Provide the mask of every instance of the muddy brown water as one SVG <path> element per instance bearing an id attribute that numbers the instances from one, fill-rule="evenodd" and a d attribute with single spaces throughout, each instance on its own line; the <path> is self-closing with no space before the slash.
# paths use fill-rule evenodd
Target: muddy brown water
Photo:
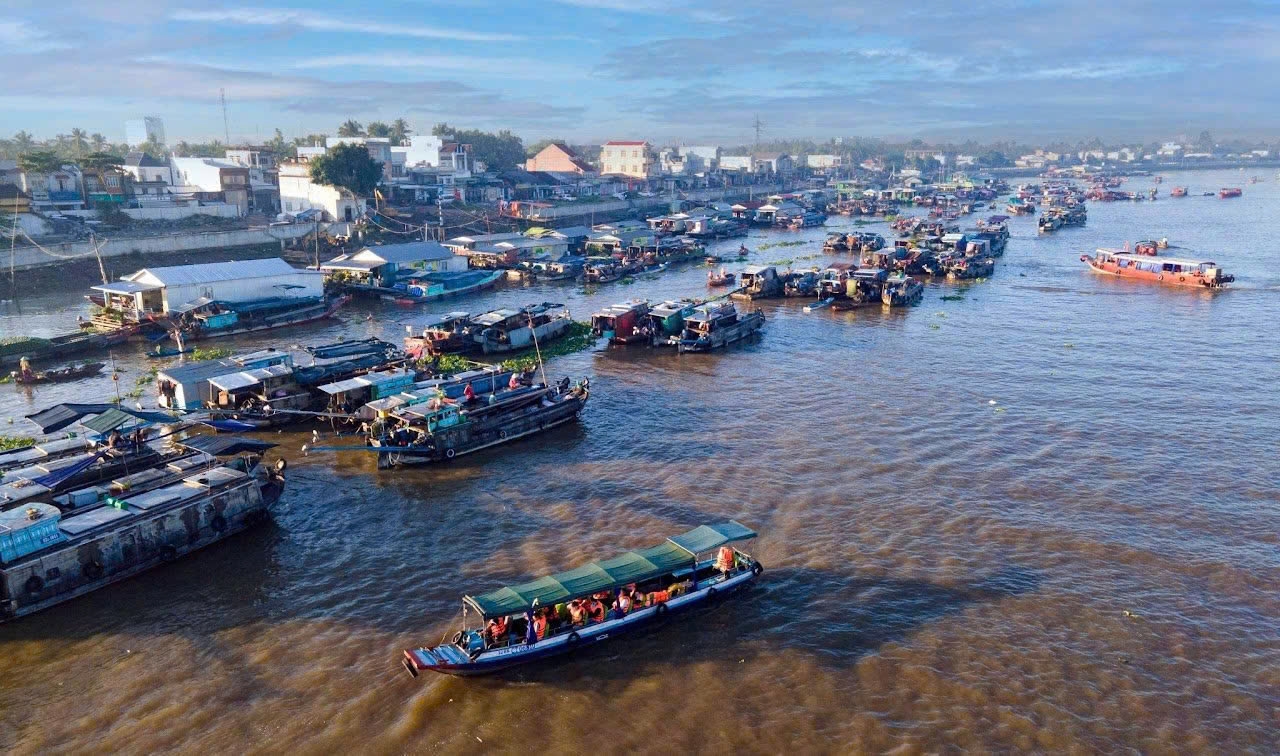
<path id="1" fill-rule="evenodd" d="M 434 469 L 378 473 L 371 457 L 300 453 L 311 428 L 272 436 L 291 463 L 291 483 L 270 524 L 173 564 L 0 629 L 0 748 L 15 753 L 124 751 L 433 753 L 515 751 L 847 753 L 888 751 L 1275 752 L 1280 724 L 1280 466 L 1277 462 L 1280 290 L 1274 232 L 1280 189 L 1274 178 L 1253 186 L 1237 172 L 1169 174 L 1160 190 L 1185 183 L 1193 194 L 1245 183 L 1242 199 L 1190 198 L 1091 205 L 1088 226 L 1037 238 L 1033 218 L 1013 219 L 1014 238 L 992 279 L 970 284 L 930 283 L 923 304 L 908 311 L 802 312 L 802 301 L 764 302 L 768 323 L 761 338 L 715 355 L 688 355 L 602 348 L 552 360 L 548 374 L 592 377 L 593 397 L 579 424 Z M 652 543 L 701 521 L 736 517 L 762 534 L 748 549 L 767 566 L 759 586 L 711 611 L 573 657 L 487 679 L 410 678 L 396 665 L 401 649 L 454 631 L 463 595 Z M 1215 295 L 1139 286 L 1086 273 L 1079 252 L 1159 236 L 1211 255 L 1239 277 L 1234 290 Z M 563 300 L 580 320 L 616 300 L 704 294 L 705 267 L 696 266 L 590 290 L 563 283 L 510 288 L 430 307 L 431 312 Z M 236 348 L 373 335 L 398 338 L 414 310 L 353 308 L 340 323 L 235 341 Z M 83 308 L 79 279 L 0 310 L 3 333 L 62 331 Z M 106 379 L 30 390 L 0 385 L 0 423 L 59 401 L 112 395 Z M 821 263 L 819 230 L 752 234 L 753 262 Z M 135 353 L 118 353 L 125 391 L 148 366 Z"/>

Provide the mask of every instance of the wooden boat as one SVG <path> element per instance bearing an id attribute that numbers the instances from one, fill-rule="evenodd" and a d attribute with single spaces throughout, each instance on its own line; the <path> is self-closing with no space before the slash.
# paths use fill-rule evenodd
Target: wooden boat
<path id="1" fill-rule="evenodd" d="M 1151 256 L 1156 256 L 1160 250 L 1166 249 L 1169 245 L 1167 239 L 1159 240 L 1145 240 L 1137 242 L 1134 246 L 1134 253 L 1137 254 Z"/>
<path id="2" fill-rule="evenodd" d="M 815 269 L 798 271 L 787 277 L 784 286 L 784 297 L 793 298 L 812 297 L 818 292 L 819 271 Z"/>
<path id="3" fill-rule="evenodd" d="M 990 257 L 967 257 L 954 260 L 947 266 L 947 278 L 957 280 L 968 280 L 988 277 L 993 274 L 995 267 L 995 259 Z"/>
<path id="4" fill-rule="evenodd" d="M 881 299 L 883 304 L 892 307 L 903 307 L 917 304 L 922 300 L 924 289 L 923 283 L 914 278 L 900 274 L 886 279 L 882 288 Z"/>
<path id="5" fill-rule="evenodd" d="M 731 301 L 699 306 L 685 318 L 684 328 L 676 344 L 680 353 L 693 352 L 705 352 L 724 347 L 748 337 L 762 329 L 765 322 L 764 314 L 760 309 L 741 316 Z"/>
<path id="6" fill-rule="evenodd" d="M 471 270 L 470 271 L 434 273 L 428 276 L 410 278 L 406 283 L 393 289 L 382 292 L 382 298 L 406 306 L 421 304 L 449 297 L 460 296 L 495 287 L 505 274 L 503 270 L 492 271 Z"/>
<path id="7" fill-rule="evenodd" d="M 332 317 L 343 306 L 351 301 L 351 294 L 334 297 L 319 297 L 277 298 L 246 303 L 224 304 L 206 299 L 197 300 L 181 313 L 176 313 L 169 318 L 177 335 L 174 340 L 184 343 L 202 339 L 230 336 L 304 324 Z"/>
<path id="8" fill-rule="evenodd" d="M 25 361 L 21 363 L 20 370 L 11 372 L 14 383 L 29 385 L 44 383 L 67 382 L 96 375 L 103 369 L 105 363 L 86 363 L 53 370 L 39 371 L 32 371 Z"/>
<path id="9" fill-rule="evenodd" d="M 1170 197 L 1183 197 L 1187 196 L 1188 192 L 1186 187 L 1179 186 L 1173 188 L 1170 193 Z"/>
<path id="10" fill-rule="evenodd" d="M 1082 255 L 1080 259 L 1095 272 L 1133 280 L 1170 286 L 1193 287 L 1215 290 L 1222 289 L 1235 280 L 1234 276 L 1227 274 L 1213 262 L 1161 257 L 1157 258 L 1117 252 L 1105 249 L 1097 249 L 1094 256 Z"/>
<path id="11" fill-rule="evenodd" d="M 363 451 L 377 453 L 379 469 L 437 463 L 544 431 L 571 421 L 582 411 L 589 397 L 589 381 L 585 379 L 574 387 L 567 378 L 554 386 L 534 385 L 496 390 L 490 394 L 491 401 L 478 397 L 470 403 L 440 399 L 397 409 L 390 413 L 386 421 L 377 422 L 371 427 L 364 446 L 328 447 L 328 451 Z M 389 420 L 398 423 L 397 427 L 390 427 Z"/>
<path id="12" fill-rule="evenodd" d="M 0 339 L 0 367 L 16 365 L 24 358 L 33 363 L 45 362 L 72 357 L 80 357 L 88 353 L 104 351 L 114 346 L 125 343 L 137 330 L 136 326 L 126 325 L 109 332 L 81 332 L 48 338 L 32 337 L 21 337 Z"/>
<path id="13" fill-rule="evenodd" d="M 1242 189 L 1237 187 L 1231 187 L 1229 188 L 1223 188 L 1219 190 L 1218 195 L 1220 199 L 1236 198 L 1242 196 Z"/>
<path id="14" fill-rule="evenodd" d="M 758 559 L 730 545 L 757 537 L 755 531 L 732 520 L 701 526 L 656 545 L 525 583 L 463 598 L 462 628 L 446 643 L 406 650 L 401 663 L 414 678 L 424 671 L 461 676 L 481 675 L 566 653 L 576 652 L 602 641 L 655 625 L 695 608 L 710 606 L 753 583 L 764 571 Z M 603 597 L 617 606 L 602 610 L 594 622 L 588 613 L 581 622 L 574 622 L 575 600 Z"/>
<path id="15" fill-rule="evenodd" d="M 611 344 L 626 344 L 646 342 L 651 340 L 653 334 L 649 331 L 646 317 L 650 310 L 650 304 L 645 300 L 634 300 L 613 305 L 593 315 L 591 322 L 593 335 L 605 337 Z"/>
<path id="16" fill-rule="evenodd" d="M 784 280 L 780 278 L 774 266 L 751 265 L 744 268 L 739 278 L 740 287 L 732 292 L 730 296 L 736 299 L 750 300 L 781 297 L 784 292 Z"/>
<path id="17" fill-rule="evenodd" d="M 736 279 L 735 275 L 722 269 L 718 274 L 714 272 L 709 272 L 707 278 L 707 285 L 711 287 L 719 287 L 730 286 L 734 283 Z"/>
<path id="18" fill-rule="evenodd" d="M 446 354 L 497 354 L 533 348 L 535 336 L 540 345 L 566 334 L 572 321 L 564 304 L 543 303 L 524 307 L 518 310 L 505 308 L 475 316 L 460 311 L 431 317 L 416 332 L 411 326 L 409 335 L 405 340 L 406 352 L 415 357 Z"/>

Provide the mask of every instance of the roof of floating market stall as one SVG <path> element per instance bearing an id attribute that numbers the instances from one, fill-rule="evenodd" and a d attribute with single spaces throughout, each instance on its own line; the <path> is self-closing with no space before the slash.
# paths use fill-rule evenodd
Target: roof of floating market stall
<path id="1" fill-rule="evenodd" d="M 540 606 L 552 605 L 574 598 L 662 576 L 692 564 L 697 554 L 712 550 L 727 543 L 756 537 L 756 532 L 731 519 L 726 522 L 701 526 L 650 548 L 628 552 L 612 559 L 586 564 L 574 569 L 475 596 L 465 596 L 464 600 L 486 617 L 516 614 Z"/>

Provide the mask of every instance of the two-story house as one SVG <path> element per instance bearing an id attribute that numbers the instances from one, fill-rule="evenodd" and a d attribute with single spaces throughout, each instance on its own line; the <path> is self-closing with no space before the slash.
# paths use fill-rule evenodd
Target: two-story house
<path id="1" fill-rule="evenodd" d="M 602 145 L 600 160 L 601 164 L 601 173 L 605 175 L 614 174 L 640 179 L 648 179 L 656 174 L 656 163 L 650 144 L 645 141 L 611 141 Z"/>
<path id="2" fill-rule="evenodd" d="M 82 178 L 79 169 L 73 165 L 64 165 L 60 169 L 47 173 L 42 173 L 23 171 L 19 177 L 18 187 L 31 198 L 30 206 L 33 211 L 43 212 L 84 209 L 84 201 L 81 188 Z"/>
<path id="3" fill-rule="evenodd" d="M 244 216 L 249 212 L 251 187 L 247 168 L 225 159 L 190 157 L 171 157 L 170 162 L 174 191 L 189 194 L 205 200 L 218 199 L 237 208 L 239 215 Z"/>
<path id="4" fill-rule="evenodd" d="M 278 168 L 281 209 L 285 213 L 295 215 L 310 210 L 322 211 L 327 220 L 351 222 L 365 211 L 365 200 L 354 195 L 348 190 L 313 182 L 310 175 L 310 163 L 301 159 L 280 163 Z"/>
<path id="5" fill-rule="evenodd" d="M 130 178 L 135 200 L 144 205 L 170 201 L 172 183 L 172 174 L 168 160 L 154 157 L 147 153 L 139 151 L 130 151 L 126 157 L 122 169 Z"/>
<path id="6" fill-rule="evenodd" d="M 270 214 L 278 213 L 280 208 L 277 161 L 274 151 L 266 147 L 251 147 L 227 149 L 225 153 L 226 159 L 248 169 L 251 193 L 251 209 L 255 212 Z"/>

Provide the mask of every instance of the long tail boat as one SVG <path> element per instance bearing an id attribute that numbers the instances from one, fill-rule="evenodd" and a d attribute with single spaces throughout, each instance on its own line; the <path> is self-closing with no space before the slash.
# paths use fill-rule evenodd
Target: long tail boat
<path id="1" fill-rule="evenodd" d="M 1171 286 L 1206 288 L 1215 290 L 1224 288 L 1235 280 L 1234 276 L 1226 273 L 1214 262 L 1130 254 L 1104 249 L 1097 249 L 1094 256 L 1081 255 L 1080 259 L 1088 265 L 1093 272 L 1134 280 Z"/>
<path id="2" fill-rule="evenodd" d="M 402 665 L 415 678 L 422 670 L 460 676 L 481 675 L 562 654 L 576 652 L 607 639 L 662 622 L 694 608 L 708 606 L 757 580 L 764 568 L 757 559 L 728 545 L 757 537 L 755 531 L 731 519 L 722 523 L 703 525 L 650 548 L 627 552 L 617 557 L 477 595 L 463 596 L 462 626 L 447 643 L 405 650 Z M 591 618 L 574 604 L 580 599 L 603 600 L 612 604 L 607 613 Z"/>

